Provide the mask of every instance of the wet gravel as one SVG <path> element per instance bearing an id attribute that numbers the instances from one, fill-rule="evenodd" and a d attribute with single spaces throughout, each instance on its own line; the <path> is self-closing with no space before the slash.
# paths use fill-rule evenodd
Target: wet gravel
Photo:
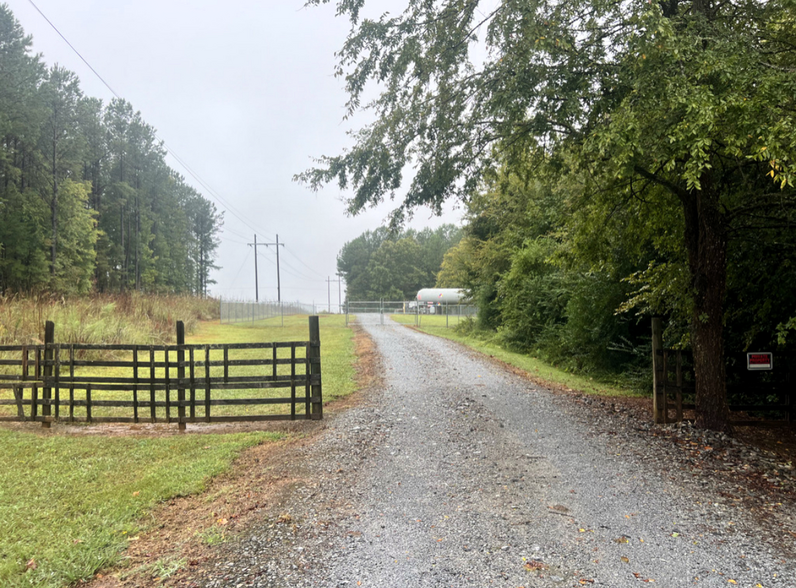
<path id="1" fill-rule="evenodd" d="M 332 418 L 313 442 L 296 448 L 290 458 L 299 481 L 270 509 L 267 516 L 237 540 L 222 546 L 219 557 L 195 572 L 190 585 L 207 587 L 375 586 L 380 587 L 567 587 L 588 586 L 633 587 L 648 583 L 666 587 L 701 586 L 796 587 L 796 515 L 793 466 L 722 435 L 685 426 L 653 427 L 620 404 L 548 391 L 455 344 L 392 324 L 366 324 L 382 356 L 385 386 L 369 392 L 364 402 Z"/>

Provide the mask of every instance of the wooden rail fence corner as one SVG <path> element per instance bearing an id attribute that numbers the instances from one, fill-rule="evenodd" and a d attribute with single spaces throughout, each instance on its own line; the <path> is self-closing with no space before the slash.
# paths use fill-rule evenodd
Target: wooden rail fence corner
<path id="1" fill-rule="evenodd" d="M 220 344 L 186 344 L 183 321 L 176 323 L 176 345 L 92 345 L 55 343 L 55 325 L 47 320 L 44 345 L 0 346 L 0 421 L 33 421 L 49 428 L 54 421 L 64 420 L 60 409 L 68 410 L 67 422 L 177 423 L 179 430 L 184 431 L 188 423 L 199 423 L 310 419 L 323 419 L 323 405 L 319 319 L 310 315 L 308 341 Z M 289 413 L 273 412 L 278 405 L 290 405 Z M 14 414 L 3 412 L 4 406 L 9 406 Z M 271 409 L 256 412 L 258 406 Z M 290 396 L 278 392 L 288 389 Z"/>

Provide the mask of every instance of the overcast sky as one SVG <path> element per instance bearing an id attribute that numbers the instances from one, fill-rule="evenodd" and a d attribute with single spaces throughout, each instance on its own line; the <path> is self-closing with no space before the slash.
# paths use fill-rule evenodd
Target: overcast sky
<path id="1" fill-rule="evenodd" d="M 169 156 L 168 163 L 225 213 L 217 262 L 223 268 L 213 274 L 213 294 L 229 298 L 254 300 L 254 264 L 252 242 L 256 230 L 258 241 L 286 243 L 280 250 L 282 300 L 327 303 L 327 276 L 336 279 L 336 256 L 345 242 L 381 225 L 394 205 L 390 202 L 353 218 L 345 215 L 340 191 L 333 185 L 316 194 L 291 180 L 293 175 L 312 165 L 312 157 L 337 154 L 350 142 L 345 132 L 366 118 L 343 122 L 345 98 L 342 80 L 334 77 L 334 52 L 340 48 L 348 31 L 348 20 L 334 17 L 334 6 L 304 9 L 302 1 L 286 0 L 32 0 L 118 95 L 128 100 L 165 143 L 222 201 L 196 182 L 180 164 Z M 113 95 L 27 0 L 5 0 L 47 64 L 62 64 L 80 77 L 84 94 L 109 101 Z M 258 248 L 260 299 L 276 299 L 275 248 Z M 441 219 L 422 208 L 409 225 L 416 228 L 460 221 L 461 211 L 451 207 Z M 337 304 L 337 283 L 331 284 L 333 306 Z"/>

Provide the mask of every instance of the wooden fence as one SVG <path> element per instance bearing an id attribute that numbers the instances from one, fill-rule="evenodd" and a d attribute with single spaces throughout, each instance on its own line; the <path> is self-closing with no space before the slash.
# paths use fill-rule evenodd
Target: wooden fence
<path id="1" fill-rule="evenodd" d="M 177 322 L 177 345 L 91 345 L 54 343 L 54 323 L 46 322 L 44 345 L 0 346 L 0 421 L 37 421 L 48 427 L 52 421 L 142 423 L 178 423 L 181 430 L 188 423 L 209 423 L 322 418 L 322 397 L 319 326 L 317 316 L 310 316 L 308 341 L 198 345 L 184 343 L 184 323 Z M 274 412 L 279 405 L 287 405 L 289 412 Z"/>
<path id="2" fill-rule="evenodd" d="M 727 395 L 731 402 L 729 407 L 732 413 L 732 424 L 736 426 L 756 426 L 771 427 L 796 425 L 796 356 L 780 356 L 775 377 L 769 372 L 745 372 L 745 360 L 739 353 L 737 357 L 729 357 L 727 373 Z M 694 409 L 695 384 L 692 355 L 690 351 L 663 349 L 661 344 L 659 319 L 653 319 L 653 363 L 654 385 L 653 410 L 655 423 L 670 423 L 683 421 L 685 411 Z"/>

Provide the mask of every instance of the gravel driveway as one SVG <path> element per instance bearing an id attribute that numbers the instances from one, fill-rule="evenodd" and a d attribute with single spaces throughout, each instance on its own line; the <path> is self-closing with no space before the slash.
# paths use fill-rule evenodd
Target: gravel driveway
<path id="1" fill-rule="evenodd" d="M 381 325 L 362 316 L 363 325 L 376 343 L 383 362 L 386 383 L 357 406 L 329 420 L 316 439 L 296 450 L 291 458 L 298 481 L 268 517 L 238 541 L 225 545 L 218 561 L 193 579 L 203 586 L 541 587 L 608 586 L 618 588 L 653 584 L 668 588 L 688 586 L 796 587 L 794 504 L 777 502 L 765 490 L 747 488 L 737 464 L 750 450 L 721 435 L 653 428 L 623 414 L 620 408 L 588 406 L 591 401 L 546 391 L 498 365 L 451 342 L 389 323 Z M 770 463 L 771 491 L 794 482 L 786 464 Z"/>

